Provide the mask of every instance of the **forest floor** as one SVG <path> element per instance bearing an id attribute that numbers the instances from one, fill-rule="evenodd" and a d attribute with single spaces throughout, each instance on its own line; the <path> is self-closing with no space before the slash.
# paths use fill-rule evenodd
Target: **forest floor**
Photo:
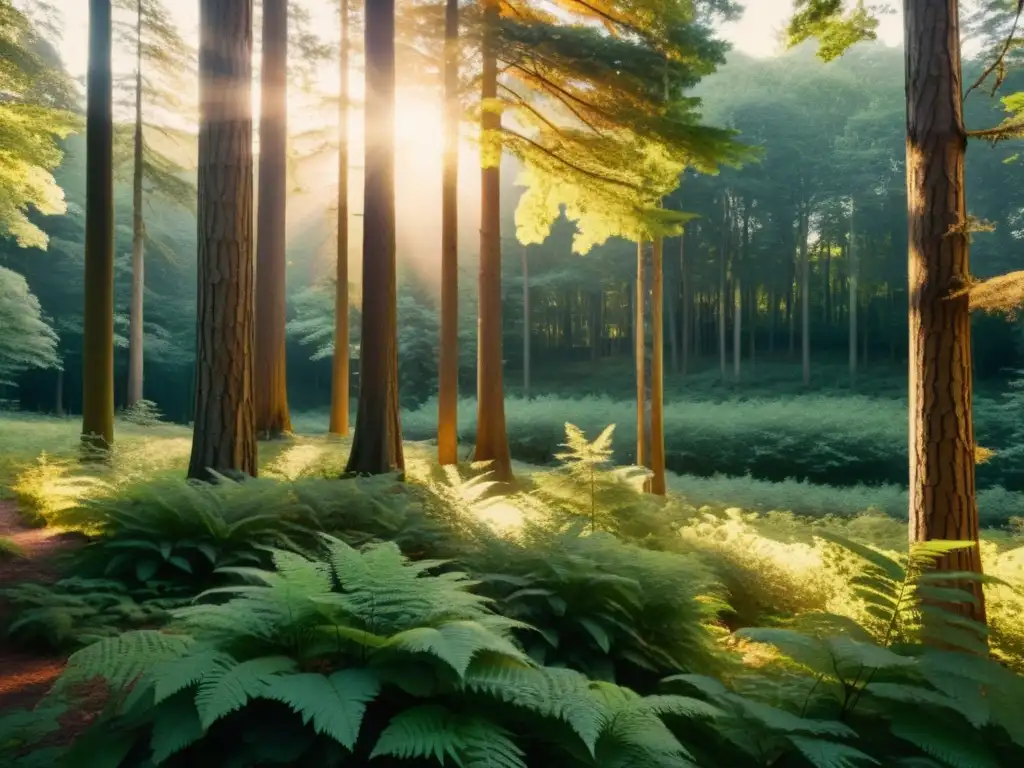
<path id="1" fill-rule="evenodd" d="M 47 528 L 29 527 L 25 525 L 15 502 L 10 500 L 0 500 L 0 537 L 8 538 L 20 548 L 22 555 L 6 561 L 0 566 L 0 588 L 22 582 L 50 583 L 57 579 L 57 572 L 53 562 L 58 552 L 76 544 L 76 535 L 63 533 Z M 0 644 L 0 713 L 33 708 L 43 699 L 66 665 L 67 656 L 44 653 L 31 653 L 11 649 L 5 642 Z M 61 743 L 68 743 L 88 725 L 100 708 L 103 697 L 103 685 L 91 685 L 80 691 L 82 706 L 63 715 L 60 720 L 61 728 L 53 737 Z M 5 611 L 7 607 L 0 604 L 0 611 Z M 50 740 L 47 745 L 56 745 L 56 741 Z"/>

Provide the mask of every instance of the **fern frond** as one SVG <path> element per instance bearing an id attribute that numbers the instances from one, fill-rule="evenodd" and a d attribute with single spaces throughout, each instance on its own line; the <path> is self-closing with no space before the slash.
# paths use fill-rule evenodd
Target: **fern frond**
<path id="1" fill-rule="evenodd" d="M 790 735 L 787 740 L 816 768 L 860 768 L 866 764 L 880 764 L 878 760 L 851 746 L 835 742 Z"/>
<path id="2" fill-rule="evenodd" d="M 304 723 L 311 723 L 316 732 L 330 737 L 352 751 L 358 738 L 367 705 L 380 694 L 381 682 L 378 676 L 370 670 L 358 669 L 345 669 L 327 676 L 310 673 L 272 676 L 263 687 L 262 696 L 284 703 L 302 717 Z"/>
<path id="3" fill-rule="evenodd" d="M 116 637 L 106 638 L 71 655 L 64 671 L 53 687 L 55 693 L 67 691 L 73 685 L 99 677 L 105 680 L 114 690 L 123 689 L 153 665 L 159 662 L 180 658 L 187 652 L 193 640 L 188 636 L 168 634 L 152 630 L 138 630 L 124 633 Z"/>
<path id="4" fill-rule="evenodd" d="M 195 697 L 195 704 L 203 730 L 209 729 L 217 720 L 244 707 L 250 699 L 259 697 L 263 693 L 268 677 L 293 672 L 298 665 L 292 658 L 276 656 L 248 660 L 227 667 L 213 666 L 201 681 Z"/>

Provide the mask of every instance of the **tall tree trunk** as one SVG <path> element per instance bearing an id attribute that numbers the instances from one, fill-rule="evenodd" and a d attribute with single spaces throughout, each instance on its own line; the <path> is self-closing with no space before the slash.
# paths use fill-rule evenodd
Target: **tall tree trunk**
<path id="1" fill-rule="evenodd" d="M 340 82 L 338 128 L 339 149 L 338 162 L 338 196 L 336 254 L 334 351 L 332 362 L 331 408 L 330 412 L 329 433 L 336 436 L 343 436 L 349 433 L 350 385 L 349 315 L 349 133 L 348 129 L 349 111 L 349 65 L 350 51 L 349 28 L 349 0 L 341 0 L 340 13 L 340 34 L 339 68 Z"/>
<path id="2" fill-rule="evenodd" d="M 679 303 L 679 282 L 673 280 L 664 300 L 665 308 L 667 312 L 667 326 L 669 339 L 670 361 L 671 371 L 679 373 L 679 349 L 677 307 Z"/>
<path id="3" fill-rule="evenodd" d="M 726 303 L 727 299 L 726 286 L 726 261 L 729 242 L 729 214 L 728 199 L 723 197 L 723 213 L 722 240 L 720 245 L 719 264 L 718 318 L 718 347 L 721 379 L 725 382 L 726 376 Z"/>
<path id="4" fill-rule="evenodd" d="M 527 246 L 523 245 L 522 250 L 523 300 L 523 387 L 525 399 L 530 399 L 531 350 L 531 337 L 532 333 L 529 278 L 528 259 L 528 253 Z"/>
<path id="5" fill-rule="evenodd" d="M 769 357 L 773 357 L 775 352 L 775 345 L 778 322 L 779 309 L 778 304 L 778 298 L 775 286 L 773 282 L 769 289 L 769 300 L 771 307 L 769 342 L 769 346 L 768 351 Z"/>
<path id="6" fill-rule="evenodd" d="M 288 0 L 263 0 L 259 181 L 257 200 L 255 386 L 257 435 L 264 438 L 275 438 L 291 431 L 286 382 L 286 244 L 287 92 Z"/>
<path id="7" fill-rule="evenodd" d="M 143 182 L 144 148 L 142 100 L 142 0 L 136 0 L 136 62 L 135 85 L 135 117 L 133 153 L 132 249 L 132 274 L 129 339 L 129 362 L 127 396 L 126 406 L 133 406 L 144 397 L 144 314 L 144 247 L 145 233 L 143 213 Z"/>
<path id="8" fill-rule="evenodd" d="M 59 417 L 65 416 L 64 403 L 64 376 L 63 361 L 61 361 L 61 367 L 57 368 L 56 373 L 55 402 L 55 414 Z"/>
<path id="9" fill-rule="evenodd" d="M 478 328 L 478 406 L 475 460 L 490 462 L 494 478 L 500 482 L 512 479 L 511 461 L 506 428 L 503 381 L 501 262 L 500 166 L 502 149 L 500 112 L 485 108 L 481 118 L 481 163 L 482 169 L 479 285 L 478 298 L 479 315 Z M 484 37 L 482 69 L 482 101 L 493 104 L 497 98 L 497 28 L 499 21 L 500 0 L 484 0 Z"/>
<path id="10" fill-rule="evenodd" d="M 659 237 L 653 241 L 651 273 L 652 271 L 652 336 L 651 394 L 650 460 L 652 472 L 650 490 L 652 494 L 664 496 L 666 491 L 664 428 L 664 375 L 663 366 L 664 344 L 663 331 L 664 327 L 663 306 L 663 239 Z"/>
<path id="11" fill-rule="evenodd" d="M 849 258 L 849 372 L 851 377 L 856 377 L 857 370 L 858 288 L 858 254 L 856 244 L 856 231 L 855 227 L 856 199 L 851 197 L 850 240 L 848 253 Z"/>
<path id="12" fill-rule="evenodd" d="M 106 448 L 113 444 L 114 371 L 113 317 L 114 313 L 114 228 L 112 154 L 113 134 L 112 101 L 112 21 L 110 0 L 90 0 L 89 61 L 87 80 L 86 152 L 86 183 L 87 187 L 85 237 L 83 357 L 83 413 L 82 436 L 87 447 Z"/>
<path id="13" fill-rule="evenodd" d="M 600 356 L 600 349 L 601 339 L 603 335 L 602 321 L 603 291 L 597 291 L 590 294 L 590 356 L 592 362 L 596 362 Z"/>
<path id="14" fill-rule="evenodd" d="M 738 274 L 734 279 L 733 296 L 733 376 L 735 381 L 739 381 L 741 374 L 742 328 L 742 295 L 741 280 Z"/>
<path id="15" fill-rule="evenodd" d="M 637 435 L 636 466 L 645 466 L 648 460 L 646 449 L 646 357 L 646 337 L 644 323 L 645 291 L 646 283 L 644 245 L 644 241 L 639 239 L 637 251 L 637 273 L 634 303 L 634 333 L 636 376 Z"/>
<path id="16" fill-rule="evenodd" d="M 749 357 L 750 367 L 753 368 L 756 363 L 756 340 L 758 308 L 758 297 L 756 289 L 750 289 L 748 292 L 747 302 L 749 315 Z"/>
<path id="17" fill-rule="evenodd" d="M 395 0 L 375 0 L 365 6 L 365 151 L 362 321 L 361 326 L 359 396 L 353 443 L 346 471 L 355 474 L 382 474 L 404 469 L 404 464 L 398 384 L 394 124 L 395 84 Z"/>
<path id="18" fill-rule="evenodd" d="M 904 5 L 907 112 L 907 177 L 909 228 L 910 451 L 909 525 L 912 542 L 940 539 L 971 541 L 975 545 L 943 556 L 938 567 L 954 571 L 982 572 L 975 484 L 975 444 L 972 417 L 972 357 L 968 296 L 949 296 L 967 285 L 970 279 L 964 184 L 965 130 L 963 122 L 958 0 L 907 0 Z M 976 602 L 962 609 L 972 618 L 983 623 L 987 617 L 983 591 L 977 582 L 958 585 L 973 592 Z"/>
<path id="19" fill-rule="evenodd" d="M 257 474 L 253 362 L 254 324 L 252 231 L 253 227 L 252 82 L 252 0 L 201 0 L 199 65 L 200 113 L 198 149 L 198 277 L 195 405 L 193 441 L 188 471 L 189 478 L 210 479 L 209 470 L 224 474 Z"/>
<path id="20" fill-rule="evenodd" d="M 810 278 L 809 257 L 807 241 L 808 237 L 808 223 L 809 213 L 806 209 L 802 212 L 800 249 L 801 259 L 801 322 L 802 362 L 803 382 L 806 387 L 810 382 L 810 291 L 809 282 Z"/>
<path id="21" fill-rule="evenodd" d="M 443 466 L 457 463 L 458 426 L 457 422 L 459 370 L 458 307 L 459 296 L 458 275 L 458 184 L 460 105 L 458 92 L 459 62 L 458 54 L 459 38 L 459 0 L 447 0 L 445 10 L 444 115 L 444 147 L 442 179 L 441 308 L 441 331 L 439 365 L 438 420 L 438 458 Z"/>
<path id="22" fill-rule="evenodd" d="M 682 318 L 681 341 L 681 370 L 684 377 L 689 371 L 692 329 L 691 325 L 693 318 L 693 289 L 685 256 L 685 231 L 680 240 L 680 271 L 682 287 L 682 297 L 681 310 Z"/>

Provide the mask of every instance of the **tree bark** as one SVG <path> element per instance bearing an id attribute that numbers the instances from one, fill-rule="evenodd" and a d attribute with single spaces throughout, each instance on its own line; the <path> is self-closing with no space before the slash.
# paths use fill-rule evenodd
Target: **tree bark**
<path id="1" fill-rule="evenodd" d="M 82 435 L 85 446 L 103 449 L 113 444 L 114 387 L 113 382 L 114 357 L 113 334 L 114 294 L 114 228 L 112 154 L 113 137 L 111 52 L 112 48 L 111 0 L 90 0 L 89 63 L 87 78 L 86 151 L 86 183 L 87 187 L 85 237 L 83 357 L 83 412 Z"/>
<path id="2" fill-rule="evenodd" d="M 210 479 L 209 470 L 222 474 L 257 474 L 253 362 L 254 324 L 252 227 L 253 223 L 252 86 L 252 0 L 201 0 L 199 65 L 200 111 L 198 150 L 198 279 L 195 407 L 193 440 L 188 472 L 189 478 Z"/>
<path id="3" fill-rule="evenodd" d="M 132 273 L 129 339 L 129 362 L 127 396 L 126 405 L 131 407 L 144 397 L 144 248 L 145 232 L 143 212 L 143 183 L 144 147 L 142 97 L 143 82 L 142 77 L 142 0 L 136 0 L 136 62 L 135 85 L 135 121 L 133 143 L 132 253 Z"/>
<path id="4" fill-rule="evenodd" d="M 858 255 L 856 245 L 856 230 L 855 226 L 856 204 L 855 198 L 851 198 L 850 237 L 850 241 L 848 253 L 849 259 L 849 371 L 851 378 L 856 378 L 858 351 L 857 341 L 858 321 Z"/>
<path id="5" fill-rule="evenodd" d="M 531 349 L 532 326 L 531 319 L 528 255 L 527 246 L 523 245 L 522 250 L 523 300 L 523 382 L 524 398 L 530 399 Z"/>
<path id="6" fill-rule="evenodd" d="M 256 259 L 256 317 L 255 364 L 256 431 L 261 438 L 276 438 L 291 431 L 286 382 L 286 244 L 287 92 L 288 0 L 263 0 L 260 139 Z"/>
<path id="7" fill-rule="evenodd" d="M 909 227 L 909 306 L 910 384 L 909 388 L 910 436 L 909 534 L 912 541 L 957 540 L 973 542 L 973 546 L 942 557 L 938 567 L 952 571 L 982 572 L 975 484 L 975 444 L 972 419 L 972 361 L 969 307 L 967 295 L 950 296 L 969 283 L 969 256 L 964 185 L 965 132 L 961 98 L 962 89 L 958 7 L 957 0 L 908 0 L 904 3 L 907 112 L 907 180 Z M 983 591 L 977 581 L 958 585 L 973 592 L 977 603 L 962 607 L 963 612 L 980 623 L 987 619 Z"/>
<path id="8" fill-rule="evenodd" d="M 634 303 L 634 339 L 635 349 L 637 416 L 636 431 L 637 435 L 636 466 L 645 466 L 648 460 L 646 448 L 646 355 L 646 337 L 644 319 L 646 277 L 645 272 L 644 240 L 638 240 L 637 249 L 637 273 Z"/>
<path id="9" fill-rule="evenodd" d="M 339 69 L 340 81 L 339 106 L 338 205 L 337 218 L 335 304 L 334 354 L 332 360 L 332 382 L 329 433 L 336 436 L 343 436 L 349 433 L 350 385 L 349 313 L 349 140 L 348 133 L 349 105 L 349 63 L 350 51 L 349 28 L 349 0 L 341 0 L 340 13 L 340 33 Z"/>
<path id="10" fill-rule="evenodd" d="M 735 381 L 739 381 L 741 374 L 742 328 L 742 295 L 741 280 L 738 274 L 734 279 L 733 292 L 733 377 Z"/>
<path id="11" fill-rule="evenodd" d="M 809 284 L 810 274 L 808 244 L 808 223 L 809 213 L 805 208 L 801 215 L 800 243 L 801 263 L 801 333 L 803 382 L 806 387 L 810 382 L 810 293 Z"/>
<path id="12" fill-rule="evenodd" d="M 360 352 L 359 400 L 352 449 L 345 471 L 355 474 L 382 474 L 404 469 L 398 381 L 396 244 L 394 152 L 395 60 L 395 0 L 375 0 L 365 6 L 365 25 L 366 97 L 364 113 L 365 159 L 363 261 L 363 295 Z"/>
<path id="13" fill-rule="evenodd" d="M 57 368 L 56 373 L 55 404 L 55 414 L 59 417 L 65 416 L 64 401 L 64 378 L 63 361 L 61 361 L 61 367 Z"/>
<path id="14" fill-rule="evenodd" d="M 682 317 L 681 340 L 681 372 L 684 377 L 688 374 L 690 361 L 691 339 L 692 332 L 691 325 L 693 310 L 693 292 L 688 267 L 685 256 L 685 231 L 680 240 L 680 270 L 682 291 L 681 312 Z"/>
<path id="15" fill-rule="evenodd" d="M 457 423 L 459 370 L 458 307 L 459 296 L 458 277 L 458 190 L 460 103 L 458 90 L 459 86 L 459 9 L 458 0 L 447 0 L 445 10 L 444 115 L 444 148 L 442 177 L 441 308 L 441 331 L 439 364 L 438 431 L 437 437 L 439 462 L 443 465 L 455 464 L 458 460 L 458 427 Z"/>
<path id="16" fill-rule="evenodd" d="M 664 380 L 663 359 L 664 353 L 663 322 L 663 239 L 659 237 L 653 241 L 652 256 L 652 335 L 651 398 L 650 459 L 652 473 L 650 487 L 650 492 L 655 495 L 664 496 L 666 492 L 664 428 Z"/>
<path id="17" fill-rule="evenodd" d="M 723 212 L 722 241 L 720 245 L 719 264 L 718 325 L 718 338 L 720 373 L 723 382 L 726 378 L 726 303 L 727 299 L 726 286 L 726 260 L 729 242 L 729 212 L 728 199 L 723 197 Z"/>
<path id="18" fill-rule="evenodd" d="M 500 206 L 501 116 L 493 107 L 497 99 L 497 28 L 499 21 L 500 0 L 484 0 L 484 39 L 482 67 L 482 100 L 492 108 L 485 108 L 481 117 L 482 141 L 480 256 L 478 306 L 478 407 L 475 461 L 490 462 L 493 477 L 498 481 L 512 480 L 511 460 L 506 429 L 503 382 L 503 348 L 501 278 L 501 215 Z"/>

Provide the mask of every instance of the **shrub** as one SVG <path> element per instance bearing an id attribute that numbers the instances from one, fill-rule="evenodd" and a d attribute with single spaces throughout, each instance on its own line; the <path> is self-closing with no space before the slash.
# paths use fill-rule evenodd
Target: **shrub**
<path id="1" fill-rule="evenodd" d="M 120 416 L 123 421 L 132 424 L 142 427 L 149 427 L 158 425 L 163 423 L 163 416 L 155 402 L 143 399 L 139 399 L 134 405 L 124 408 L 121 412 Z"/>
<path id="2" fill-rule="evenodd" d="M 133 632 L 97 643 L 73 655 L 53 694 L 64 695 L 76 682 L 101 675 L 113 689 L 112 705 L 66 755 L 66 766 L 112 764 L 123 766 L 213 764 L 362 765 L 373 758 L 381 766 L 447 764 L 524 768 L 558 761 L 565 766 L 678 766 L 687 752 L 660 719 L 666 713 L 711 717 L 716 709 L 687 696 L 644 698 L 615 685 L 592 683 L 576 672 L 535 667 L 508 636 L 518 623 L 490 612 L 485 598 L 472 594 L 466 574 L 427 575 L 439 562 L 409 563 L 388 543 L 357 551 L 336 539 L 328 539 L 327 560 L 308 560 L 291 552 L 275 551 L 276 573 L 246 568 L 231 569 L 253 583 L 216 591 L 230 598 L 223 604 L 201 604 L 177 611 L 177 634 Z"/>

